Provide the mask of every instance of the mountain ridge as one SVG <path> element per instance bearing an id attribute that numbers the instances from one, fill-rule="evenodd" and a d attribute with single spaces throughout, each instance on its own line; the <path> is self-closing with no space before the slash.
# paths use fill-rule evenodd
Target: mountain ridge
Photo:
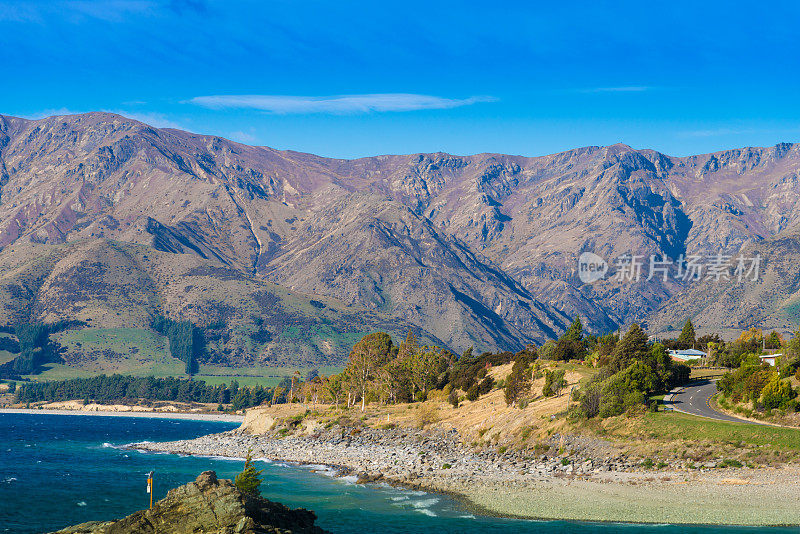
<path id="1" fill-rule="evenodd" d="M 684 280 L 621 282 L 610 277 L 590 285 L 579 282 L 576 257 L 587 249 L 609 259 L 625 254 L 677 258 L 682 255 L 740 250 L 781 233 L 800 219 L 798 191 L 799 144 L 785 143 L 759 148 L 747 147 L 694 156 L 672 157 L 650 149 L 637 150 L 623 144 L 583 147 L 544 156 L 514 156 L 492 153 L 458 156 L 441 152 L 342 159 L 248 145 L 174 129 L 158 129 L 114 114 L 94 113 L 33 120 L 0 117 L 0 248 L 21 240 L 47 244 L 105 237 L 170 253 L 193 255 L 306 294 L 316 294 L 398 317 L 427 331 L 454 350 L 472 346 L 517 350 L 527 342 L 540 342 L 563 331 L 574 315 L 582 315 L 590 331 L 609 331 L 636 320 L 651 320 L 675 297 L 689 290 Z M 680 317 L 654 321 L 663 325 L 680 321 Z"/>

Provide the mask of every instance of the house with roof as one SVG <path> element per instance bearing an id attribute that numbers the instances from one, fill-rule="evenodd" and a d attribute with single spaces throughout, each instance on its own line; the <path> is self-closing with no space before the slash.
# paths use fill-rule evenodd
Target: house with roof
<path id="1" fill-rule="evenodd" d="M 669 355 L 672 359 L 677 361 L 684 362 L 703 359 L 707 356 L 707 353 L 699 350 L 693 349 L 685 349 L 683 350 L 670 350 Z"/>

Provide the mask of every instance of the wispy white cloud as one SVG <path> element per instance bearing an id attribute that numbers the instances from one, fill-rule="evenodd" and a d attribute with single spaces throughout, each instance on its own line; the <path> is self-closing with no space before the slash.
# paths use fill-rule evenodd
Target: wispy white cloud
<path id="1" fill-rule="evenodd" d="M 643 92 L 653 89 L 652 87 L 646 86 L 618 86 L 616 87 L 600 87 L 584 89 L 580 90 L 580 92 L 587 93 L 620 93 Z"/>
<path id="2" fill-rule="evenodd" d="M 481 102 L 494 102 L 497 98 L 485 96 L 477 96 L 461 99 L 446 98 L 428 95 L 400 93 L 322 96 L 254 95 L 224 95 L 198 96 L 186 102 L 212 109 L 250 109 L 277 114 L 350 114 L 380 112 L 397 112 L 438 109 L 447 109 L 470 105 Z"/>

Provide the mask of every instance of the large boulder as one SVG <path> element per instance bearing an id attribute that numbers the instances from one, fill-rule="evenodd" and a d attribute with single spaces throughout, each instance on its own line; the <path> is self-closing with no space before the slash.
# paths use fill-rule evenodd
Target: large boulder
<path id="1" fill-rule="evenodd" d="M 246 534 L 279 533 L 326 534 L 324 530 L 315 525 L 316 515 L 311 511 L 303 509 L 292 510 L 279 503 L 242 493 L 230 480 L 218 479 L 215 472 L 207 471 L 200 474 L 195 481 L 169 491 L 166 497 L 154 504 L 153 509 L 137 512 L 119 521 L 86 523 L 61 530 L 56 534 L 158 534 L 162 533 L 187 534 L 205 533 L 214 534 Z"/>

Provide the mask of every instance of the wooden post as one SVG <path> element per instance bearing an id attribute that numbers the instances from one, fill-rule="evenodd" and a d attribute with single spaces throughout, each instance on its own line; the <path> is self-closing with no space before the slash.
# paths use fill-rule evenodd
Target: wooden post
<path id="1" fill-rule="evenodd" d="M 150 495 L 150 509 L 152 509 L 153 505 L 153 492 L 154 494 L 153 485 L 153 477 L 154 471 L 152 471 L 148 473 L 147 485 L 147 491 Z"/>

